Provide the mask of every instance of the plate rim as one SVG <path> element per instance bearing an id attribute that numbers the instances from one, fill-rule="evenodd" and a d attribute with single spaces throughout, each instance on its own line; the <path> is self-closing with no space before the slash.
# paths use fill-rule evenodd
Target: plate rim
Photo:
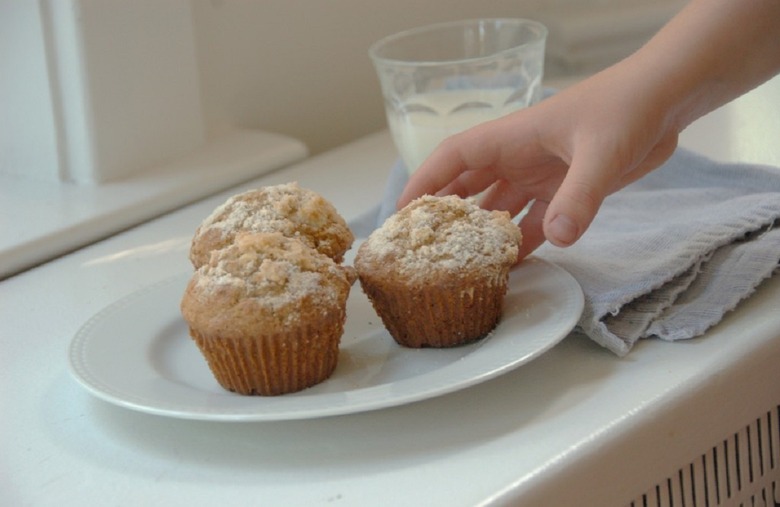
<path id="1" fill-rule="evenodd" d="M 91 340 L 90 331 L 100 323 L 145 296 L 189 279 L 191 272 L 181 272 L 146 285 L 110 303 L 87 319 L 70 340 L 68 347 L 68 366 L 72 377 L 93 396 L 117 406 L 154 415 L 193 420 L 232 422 L 254 422 L 305 419 L 343 415 L 370 411 L 413 403 L 459 391 L 502 375 L 537 358 L 552 348 L 569 335 L 576 325 L 584 308 L 584 295 L 578 282 L 568 271 L 553 262 L 534 256 L 530 256 L 512 270 L 522 269 L 523 264 L 537 264 L 555 273 L 557 279 L 566 285 L 571 312 L 554 337 L 548 339 L 540 346 L 487 371 L 441 385 L 436 385 L 394 398 L 376 399 L 366 398 L 366 394 L 373 390 L 378 390 L 388 384 L 364 387 L 340 393 L 351 393 L 353 397 L 358 396 L 361 400 L 311 411 L 297 409 L 264 413 L 258 400 L 267 400 L 262 397 L 251 397 L 256 410 L 226 410 L 186 409 L 153 405 L 139 397 L 135 400 L 95 375 L 85 363 L 85 354 Z M 452 366 L 454 362 L 423 375 L 427 377 L 434 376 Z M 491 345 L 489 337 L 475 344 L 477 349 Z M 401 379 L 393 384 L 402 384 L 420 377 Z M 315 396 L 320 397 L 339 394 L 339 392 L 326 392 Z M 226 391 L 225 395 L 247 398 Z M 457 362 L 468 361 L 470 353 Z M 285 399 L 281 396 L 269 398 L 276 401 Z M 352 290 L 360 290 L 358 286 Z"/>

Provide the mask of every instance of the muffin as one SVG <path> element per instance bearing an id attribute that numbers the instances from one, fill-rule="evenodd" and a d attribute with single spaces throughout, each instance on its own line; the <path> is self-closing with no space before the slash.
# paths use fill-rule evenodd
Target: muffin
<path id="1" fill-rule="evenodd" d="M 295 182 L 251 190 L 231 197 L 223 204 L 215 209 L 198 227 L 192 240 L 189 258 L 196 269 L 208 261 L 210 252 L 230 245 L 239 232 L 279 232 L 288 237 L 297 238 L 306 245 L 328 256 L 338 263 L 342 262 L 344 254 L 351 246 L 355 238 L 343 218 L 338 213 L 332 204 L 313 191 L 301 188 Z"/>
<path id="2" fill-rule="evenodd" d="M 353 268 L 340 265 L 327 256 L 305 245 L 301 240 L 274 233 L 240 233 L 228 247 L 213 251 L 208 261 L 195 271 L 187 286 L 181 302 L 181 312 L 189 327 L 190 334 L 205 358 L 215 378 L 224 388 L 241 394 L 270 396 L 299 391 L 326 380 L 333 372 L 337 364 L 339 345 L 346 316 L 346 303 L 351 286 L 356 278 Z"/>
<path id="3" fill-rule="evenodd" d="M 451 347 L 471 342 L 487 336 L 499 322 L 511 267 L 516 263 L 521 234 L 507 212 L 489 211 L 479 208 L 474 199 L 463 199 L 456 196 L 439 197 L 425 196 L 414 201 L 391 217 L 368 237 L 358 250 L 355 263 L 361 286 L 389 332 L 398 344 L 408 347 Z"/>

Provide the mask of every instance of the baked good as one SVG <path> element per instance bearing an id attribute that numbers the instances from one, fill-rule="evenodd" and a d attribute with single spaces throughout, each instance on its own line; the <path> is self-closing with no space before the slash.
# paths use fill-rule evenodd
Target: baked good
<path id="1" fill-rule="evenodd" d="M 343 261 L 343 255 L 352 245 L 354 237 L 346 223 L 331 203 L 315 192 L 300 187 L 294 182 L 250 190 L 233 196 L 213 211 L 198 227 L 192 240 L 189 258 L 196 269 L 207 262 L 211 251 L 220 249 L 230 244 L 239 232 L 279 232 L 286 236 L 294 238 L 339 262 Z"/>
<path id="2" fill-rule="evenodd" d="M 415 200 L 391 217 L 368 237 L 358 250 L 354 263 L 362 288 L 393 338 L 401 345 L 408 347 L 450 347 L 470 342 L 486 336 L 497 324 L 500 318 L 510 270 L 517 260 L 521 234 L 507 212 L 489 211 L 479 208 L 474 200 L 451 196 L 444 197 L 424 196 Z"/>
<path id="3" fill-rule="evenodd" d="M 296 239 L 273 233 L 239 233 L 229 246 L 214 251 L 207 262 L 195 271 L 187 286 L 181 302 L 181 312 L 189 327 L 190 334 L 204 356 L 217 381 L 226 389 L 243 394 L 276 395 L 298 391 L 323 381 L 331 375 L 337 363 L 339 345 L 346 316 L 346 303 L 351 286 L 357 277 L 353 268 L 341 265 Z"/>

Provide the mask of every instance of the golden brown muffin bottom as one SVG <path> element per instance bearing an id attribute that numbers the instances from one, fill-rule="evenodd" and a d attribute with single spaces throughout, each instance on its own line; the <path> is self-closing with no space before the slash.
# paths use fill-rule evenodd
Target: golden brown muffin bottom
<path id="1" fill-rule="evenodd" d="M 223 388 L 240 394 L 251 395 L 273 396 L 300 391 L 322 382 L 331 376 L 337 365 L 340 339 L 343 332 L 345 314 L 330 313 L 326 319 L 313 325 L 271 334 L 259 334 L 253 337 L 203 336 L 191 328 L 190 334 L 206 359 L 209 367 L 217 381 Z"/>
<path id="2" fill-rule="evenodd" d="M 437 348 L 451 347 L 465 344 L 484 338 L 496 327 L 501 317 L 509 272 L 508 268 L 494 277 L 476 280 L 460 280 L 456 283 L 441 285 L 436 284 L 411 286 L 396 279 L 374 278 L 367 275 L 361 275 L 361 286 L 392 337 L 400 345 L 412 348 L 432 347 Z"/>

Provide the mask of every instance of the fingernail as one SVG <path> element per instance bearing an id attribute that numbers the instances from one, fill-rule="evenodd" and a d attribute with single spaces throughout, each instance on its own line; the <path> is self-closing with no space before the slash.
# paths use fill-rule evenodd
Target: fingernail
<path id="1" fill-rule="evenodd" d="M 569 217 L 565 215 L 557 215 L 549 224 L 550 241 L 559 246 L 566 246 L 570 245 L 576 241 L 579 235 L 576 223 Z"/>

